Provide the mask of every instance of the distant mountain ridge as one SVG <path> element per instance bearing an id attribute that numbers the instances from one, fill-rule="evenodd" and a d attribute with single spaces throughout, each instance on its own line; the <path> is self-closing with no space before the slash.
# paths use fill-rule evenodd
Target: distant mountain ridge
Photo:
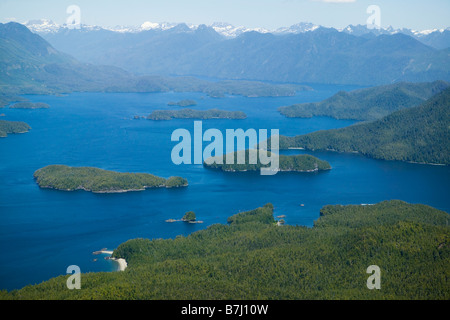
<path id="1" fill-rule="evenodd" d="M 450 81 L 450 48 L 438 49 L 424 43 L 426 37 L 437 32 L 444 37 L 450 30 L 438 31 L 423 36 L 420 41 L 416 37 L 393 31 L 384 33 L 379 30 L 373 31 L 362 25 L 356 33 L 355 28 L 347 28 L 342 31 L 306 23 L 300 24 L 271 33 L 266 30 L 257 30 L 241 29 L 237 32 L 232 26 L 225 24 L 190 26 L 186 24 L 154 24 L 149 22 L 132 32 L 126 28 L 120 28 L 116 31 L 100 28 L 83 26 L 79 29 L 62 28 L 55 32 L 39 33 L 58 50 L 65 52 L 86 63 L 112 65 L 137 74 L 165 75 L 210 77 L 221 79 L 232 79 L 283 82 L 290 83 L 316 83 L 370 85 L 379 85 L 403 81 L 418 82 L 427 82 L 437 80 Z M 438 47 L 445 47 L 446 40 L 439 36 L 429 42 L 441 42 Z M 360 34 L 365 27 L 368 33 Z"/>

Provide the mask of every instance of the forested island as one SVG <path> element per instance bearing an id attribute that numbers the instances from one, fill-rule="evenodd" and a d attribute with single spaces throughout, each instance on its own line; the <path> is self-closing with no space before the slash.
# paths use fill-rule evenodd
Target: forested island
<path id="1" fill-rule="evenodd" d="M 261 152 L 262 151 L 252 150 L 256 154 L 257 164 L 251 164 L 249 160 L 250 158 L 250 150 L 246 150 L 244 151 L 238 151 L 233 153 L 232 156 L 234 160 L 232 164 L 227 164 L 226 159 L 227 155 L 213 157 L 204 161 L 203 165 L 208 168 L 217 169 L 228 172 L 249 171 L 257 171 L 262 169 L 260 168 L 267 168 L 271 166 L 262 164 L 257 152 Z M 326 170 L 331 170 L 331 165 L 326 161 L 322 160 L 310 155 L 303 154 L 301 155 L 279 155 L 279 166 L 278 171 L 291 172 L 314 172 Z M 241 164 L 238 164 L 238 159 L 239 153 L 244 153 L 245 157 L 245 163 Z M 272 156 L 270 152 L 266 152 L 268 157 Z"/>
<path id="2" fill-rule="evenodd" d="M 210 119 L 244 119 L 248 116 L 244 112 L 240 111 L 229 111 L 216 109 L 204 110 L 196 110 L 185 108 L 187 109 L 175 110 L 156 110 L 151 113 L 146 119 L 153 120 L 160 120 L 183 119 L 199 119 L 203 120 Z"/>
<path id="3" fill-rule="evenodd" d="M 331 150 L 341 152 L 357 152 L 376 159 L 393 160 L 434 164 L 450 165 L 450 132 L 448 126 L 450 122 L 450 87 L 419 106 L 398 111 L 380 119 L 372 122 L 353 125 L 345 128 L 319 131 L 304 135 L 292 137 L 280 136 L 279 149 L 302 148 L 313 150 Z"/>
<path id="4" fill-rule="evenodd" d="M 187 179 L 179 177 L 171 177 L 167 179 L 146 173 L 123 173 L 91 167 L 71 167 L 63 165 L 50 165 L 35 171 L 34 176 L 38 185 L 42 188 L 49 188 L 67 191 L 83 190 L 98 193 L 117 193 L 131 191 L 141 191 L 150 188 L 167 187 L 165 188 L 183 187 L 188 185 Z"/>
<path id="5" fill-rule="evenodd" d="M 332 205 L 323 207 L 312 228 L 287 225 L 279 226 L 273 216 L 274 208 L 271 204 L 249 211 L 236 214 L 230 217 L 227 224 L 214 224 L 203 230 L 173 239 L 134 239 L 121 244 L 113 253 L 112 257 L 126 259 L 128 267 L 124 272 L 82 274 L 82 290 L 67 290 L 66 282 L 69 275 L 56 277 L 37 285 L 32 285 L 10 292 L 0 291 L 0 299 L 91 299 L 194 300 L 211 299 L 286 300 L 309 299 L 319 300 L 330 299 L 392 300 L 417 299 L 450 300 L 448 269 L 450 252 L 450 232 L 447 213 L 425 205 L 411 204 L 396 200 L 370 205 Z M 369 275 L 366 271 L 372 264 L 381 268 L 381 290 L 369 290 L 366 285 Z"/>
<path id="6" fill-rule="evenodd" d="M 28 102 L 20 102 L 12 105 L 8 108 L 19 109 L 46 109 L 51 107 L 48 104 L 44 103 L 36 102 L 38 103 Z"/>
<path id="7" fill-rule="evenodd" d="M 319 102 L 298 104 L 290 106 L 281 107 L 278 109 L 281 114 L 290 117 L 309 118 L 315 116 L 326 116 L 338 119 L 371 120 L 379 119 L 395 111 L 420 105 L 428 99 L 449 87 L 450 83 L 443 81 L 433 81 L 435 82 L 417 83 L 409 83 L 405 82 L 381 86 L 360 89 L 349 92 L 341 91 L 326 100 Z"/>
<path id="8" fill-rule="evenodd" d="M 193 100 L 187 99 L 183 100 L 181 100 L 177 102 L 172 101 L 167 104 L 169 106 L 174 106 L 185 107 L 196 106 L 197 104 L 197 102 Z"/>
<path id="9" fill-rule="evenodd" d="M 27 123 L 20 121 L 16 121 L 0 120 L 0 137 L 7 137 L 8 134 L 12 134 L 23 133 L 28 132 L 31 128 Z"/>

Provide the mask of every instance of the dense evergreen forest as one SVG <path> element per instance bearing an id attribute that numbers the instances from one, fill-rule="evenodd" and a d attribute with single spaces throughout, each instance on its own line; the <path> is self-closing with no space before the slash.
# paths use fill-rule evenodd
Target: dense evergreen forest
<path id="1" fill-rule="evenodd" d="M 7 137 L 8 134 L 21 133 L 23 133 L 28 131 L 32 128 L 26 123 L 21 121 L 16 121 L 0 120 L 0 137 Z"/>
<path id="2" fill-rule="evenodd" d="M 155 176 L 151 174 L 143 173 L 124 173 L 109 171 L 91 167 L 72 167 L 61 165 L 51 165 L 40 169 L 34 173 L 34 177 L 39 186 L 43 188 L 52 188 L 60 190 L 72 191 L 77 190 L 83 190 L 97 192 L 118 192 L 142 190 L 147 188 L 162 187 L 181 187 L 187 185 L 187 180 L 180 177 L 171 177 L 167 179 Z"/>
<path id="3" fill-rule="evenodd" d="M 443 81 L 433 81 L 435 82 L 417 83 L 400 83 L 355 90 L 350 92 L 342 91 L 323 101 L 319 102 L 298 104 L 279 108 L 279 112 L 288 117 L 294 117 L 309 118 L 315 116 L 326 116 L 338 119 L 371 120 L 379 119 L 395 111 L 420 105 L 420 104 L 449 87 L 450 83 Z"/>
<path id="4" fill-rule="evenodd" d="M 280 136 L 279 145 L 280 149 L 297 148 L 304 148 L 312 150 L 332 150 L 342 152 L 357 152 L 375 159 L 396 160 L 435 164 L 450 164 L 450 132 L 448 126 L 450 122 L 450 87 L 425 102 L 420 106 L 402 110 L 393 113 L 381 119 L 372 122 L 353 125 L 345 128 L 319 131 L 304 135 L 292 137 Z"/>
<path id="5" fill-rule="evenodd" d="M 30 285 L 20 290 L 0 293 L 1 299 L 104 299 L 288 299 L 437 299 L 448 300 L 450 296 L 450 230 L 448 226 L 448 214 L 428 206 L 393 200 L 371 205 L 328 205 L 321 210 L 321 215 L 312 228 L 288 225 L 278 226 L 273 216 L 274 209 L 271 203 L 251 211 L 236 214 L 228 219 L 228 225 L 217 224 L 187 236 L 179 236 L 174 239 L 134 239 L 121 244 L 113 253 L 113 257 L 126 259 L 129 267 L 123 272 L 82 274 L 81 290 L 68 290 L 66 284 L 67 276 L 60 276 L 37 285 Z M 367 286 L 367 268 L 374 264 L 380 267 L 381 289 L 369 290 Z"/>

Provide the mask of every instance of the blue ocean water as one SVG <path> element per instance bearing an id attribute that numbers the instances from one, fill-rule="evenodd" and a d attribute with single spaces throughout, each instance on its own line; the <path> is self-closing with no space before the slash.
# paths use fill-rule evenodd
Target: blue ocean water
<path id="1" fill-rule="evenodd" d="M 26 121 L 33 129 L 25 134 L 10 135 L 0 141 L 0 264 L 0 289 L 14 289 L 37 283 L 65 273 L 68 265 L 78 265 L 82 272 L 111 271 L 117 267 L 100 256 L 93 256 L 92 252 L 105 247 L 112 250 L 121 243 L 134 238 L 173 238 L 178 235 L 186 235 L 216 223 L 226 223 L 226 218 L 238 212 L 249 210 L 271 202 L 275 207 L 275 215 L 285 215 L 287 224 L 312 226 L 319 215 L 320 208 L 327 204 L 349 204 L 372 203 L 392 199 L 399 199 L 413 203 L 423 203 L 450 212 L 448 192 L 450 185 L 450 167 L 373 160 L 354 154 L 289 150 L 287 154 L 308 153 L 330 162 L 332 171 L 317 173 L 280 173 L 274 176 L 262 176 L 257 173 L 228 173 L 207 169 L 200 165 L 174 165 L 171 161 L 171 150 L 176 143 L 170 140 L 174 129 L 183 128 L 193 131 L 193 120 L 150 121 L 132 119 L 136 115 L 145 116 L 155 109 L 173 109 L 166 103 L 190 98 L 198 102 L 197 109 L 217 108 L 244 111 L 249 117 L 244 120 L 203 120 L 203 131 L 209 128 L 226 129 L 279 129 L 281 134 L 290 136 L 320 130 L 347 126 L 355 122 L 328 118 L 287 119 L 275 110 L 280 106 L 325 99 L 340 90 L 351 90 L 351 87 L 322 85 L 309 92 L 300 92 L 296 97 L 252 98 L 237 96 L 214 99 L 198 93 L 75 93 L 63 96 L 27 96 L 31 101 L 50 103 L 51 109 L 25 110 L 3 108 L 4 119 Z M 49 164 L 63 164 L 71 166 L 91 166 L 123 172 L 145 172 L 164 177 L 176 175 L 188 178 L 188 188 L 172 189 L 158 189 L 118 194 L 96 194 L 82 191 L 68 192 L 38 188 L 33 178 L 34 171 Z M 178 219 L 191 209 L 204 224 L 166 223 L 166 218 Z"/>

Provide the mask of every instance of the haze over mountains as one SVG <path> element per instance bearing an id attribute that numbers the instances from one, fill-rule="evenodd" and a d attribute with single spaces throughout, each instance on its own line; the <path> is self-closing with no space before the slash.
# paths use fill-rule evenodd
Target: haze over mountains
<path id="1" fill-rule="evenodd" d="M 372 30 L 364 26 L 350 26 L 341 31 L 305 23 L 279 29 L 271 33 L 266 30 L 255 31 L 243 28 L 236 28 L 226 24 L 190 26 L 183 24 L 167 24 L 145 23 L 140 27 L 133 29 L 120 27 L 110 30 L 98 27 L 83 26 L 79 29 L 71 29 L 48 22 L 40 23 L 35 21 L 28 23 L 29 28 L 37 32 L 58 50 L 68 53 L 83 62 L 116 66 L 137 74 L 171 75 L 184 76 L 188 75 L 226 79 L 240 79 L 298 83 L 317 83 L 375 85 L 404 81 L 421 81 L 450 80 L 450 29 L 442 30 L 419 32 L 404 29 L 400 30 L 388 29 Z"/>
<path id="2" fill-rule="evenodd" d="M 438 49 L 443 49 L 450 46 L 450 28 L 444 29 L 421 30 L 421 31 L 404 28 L 396 29 L 390 26 L 386 28 L 368 28 L 367 25 L 350 25 L 344 28 L 336 30 L 358 36 L 367 35 L 395 34 L 400 33 L 414 37 L 418 40 Z M 244 26 L 235 26 L 231 24 L 223 22 L 216 22 L 208 26 L 223 36 L 228 37 L 235 37 L 247 32 L 254 31 L 262 33 L 285 34 L 291 33 L 295 34 L 314 31 L 322 26 L 307 22 L 301 22 L 287 27 L 283 27 L 273 30 L 262 28 L 248 28 Z M 167 30 L 175 27 L 179 24 L 166 22 L 160 23 L 147 21 L 138 26 L 125 26 L 105 27 L 85 25 L 80 26 L 86 30 L 107 30 L 124 33 L 134 33 L 151 30 Z M 50 33 L 57 33 L 72 28 L 65 24 L 61 25 L 47 19 L 37 19 L 28 21 L 24 23 L 31 31 L 43 35 Z M 198 29 L 199 25 L 186 24 L 192 30 Z"/>

